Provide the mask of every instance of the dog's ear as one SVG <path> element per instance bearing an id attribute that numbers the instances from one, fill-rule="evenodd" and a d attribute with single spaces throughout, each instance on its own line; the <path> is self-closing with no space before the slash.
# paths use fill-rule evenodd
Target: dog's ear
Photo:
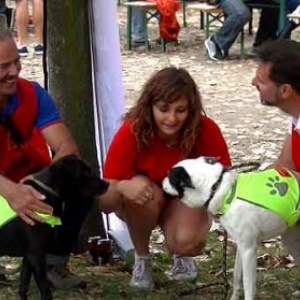
<path id="1" fill-rule="evenodd" d="M 176 189 L 178 193 L 180 198 L 182 198 L 184 193 L 184 187 L 195 188 L 193 184 L 190 176 L 187 172 L 183 167 L 179 166 L 180 167 L 175 167 L 170 170 L 168 176 L 169 181 L 172 186 Z"/>

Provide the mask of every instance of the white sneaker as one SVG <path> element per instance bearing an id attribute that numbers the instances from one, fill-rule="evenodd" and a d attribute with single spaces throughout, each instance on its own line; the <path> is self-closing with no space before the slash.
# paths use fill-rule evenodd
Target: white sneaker
<path id="1" fill-rule="evenodd" d="M 152 290 L 154 288 L 154 284 L 151 272 L 151 259 L 148 257 L 140 257 L 136 255 L 135 262 L 135 264 L 133 268 L 132 277 L 130 282 L 130 286 L 135 288 L 146 289 Z"/>
<path id="2" fill-rule="evenodd" d="M 166 271 L 165 274 L 167 276 L 169 280 L 173 281 L 173 280 L 177 281 L 192 280 L 196 278 L 197 276 L 197 269 L 192 258 L 190 257 L 186 257 L 180 256 L 175 254 L 173 257 L 174 261 L 174 265 L 170 271 Z"/>
<path id="3" fill-rule="evenodd" d="M 212 36 L 207 39 L 206 38 L 205 42 L 204 42 L 207 53 L 210 59 L 215 60 L 213 61 L 223 60 L 225 56 L 223 51 L 219 48 L 214 40 L 213 36 Z"/>

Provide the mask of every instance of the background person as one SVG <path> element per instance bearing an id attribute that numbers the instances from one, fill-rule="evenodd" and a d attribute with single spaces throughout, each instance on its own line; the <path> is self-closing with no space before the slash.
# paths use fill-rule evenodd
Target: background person
<path id="1" fill-rule="evenodd" d="M 283 142 L 282 149 L 277 159 L 270 167 L 285 167 L 295 171 L 300 172 L 300 43 L 287 39 L 283 39 L 266 43 L 259 48 L 257 52 L 257 58 L 259 63 L 252 84 L 257 88 L 262 104 L 279 108 L 283 112 L 289 116 L 289 129 L 285 141 Z M 282 238 L 283 244 L 290 249 L 300 249 L 300 223 L 298 222 L 292 229 L 286 232 Z M 294 252 L 290 250 L 291 254 L 299 262 L 299 251 Z M 296 291 L 292 296 L 300 297 L 300 291 Z"/>
<path id="2" fill-rule="evenodd" d="M 300 45 L 298 42 L 290 40 L 279 40 L 264 44 L 257 53 L 257 58 L 259 62 L 252 84 L 256 87 L 259 93 L 262 104 L 277 107 L 286 114 L 290 116 L 290 127 L 286 139 L 283 144 L 282 150 L 278 158 L 274 163 L 274 166 L 283 166 L 300 172 L 300 121 L 299 119 L 300 113 Z"/>
<path id="3" fill-rule="evenodd" d="M 252 0 L 248 1 L 238 0 L 218 0 L 217 3 L 224 12 L 226 17 L 222 26 L 219 30 L 207 39 L 205 41 L 205 46 L 209 57 L 213 60 L 222 60 L 228 57 L 230 48 L 236 40 L 246 24 L 250 21 L 250 14 L 248 6 L 247 8 L 247 3 L 260 3 L 273 2 L 269 0 Z M 277 35 L 279 12 L 279 8 L 272 8 L 265 7 L 261 9 L 258 29 L 252 49 L 252 53 L 259 46 L 266 41 L 270 39 L 276 39 Z"/>
<path id="4" fill-rule="evenodd" d="M 29 18 L 29 2 L 31 1 L 25 0 L 16 0 L 16 22 L 18 42 L 18 51 L 20 56 L 26 56 L 29 54 L 28 49 L 28 31 L 27 33 Z M 34 36 L 34 53 L 39 55 L 43 54 L 44 49 L 43 44 L 43 0 L 32 0 L 33 14 Z"/>
<path id="5" fill-rule="evenodd" d="M 102 210 L 107 213 L 115 212 L 127 225 L 135 248 L 135 263 L 130 286 L 150 289 L 154 287 L 151 271 L 151 262 L 149 254 L 149 241 L 152 230 L 159 225 L 163 230 L 168 250 L 174 254 L 174 266 L 166 275 L 172 280 L 194 279 L 198 274 L 192 258 L 200 253 L 205 244 L 207 234 L 211 225 L 211 221 L 205 209 L 190 209 L 179 201 L 165 195 L 162 190 L 161 184 L 169 169 L 179 161 L 185 158 L 194 158 L 201 155 L 219 157 L 221 162 L 226 165 L 231 164 L 226 144 L 219 128 L 216 123 L 205 115 L 198 89 L 193 79 L 186 70 L 170 67 L 161 70 L 154 74 L 146 83 L 136 103 L 124 118 L 124 122 L 114 137 L 107 154 L 104 170 L 104 177 L 111 182 L 109 191 L 99 199 L 99 205 Z"/>

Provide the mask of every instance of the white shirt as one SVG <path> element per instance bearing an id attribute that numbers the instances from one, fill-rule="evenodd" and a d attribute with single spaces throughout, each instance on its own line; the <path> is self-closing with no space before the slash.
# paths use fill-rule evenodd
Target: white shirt
<path id="1" fill-rule="evenodd" d="M 295 129 L 299 131 L 300 131 L 300 116 L 297 118 L 293 117 L 289 117 L 289 132 L 291 135 L 292 131 L 292 126 L 295 126 Z"/>

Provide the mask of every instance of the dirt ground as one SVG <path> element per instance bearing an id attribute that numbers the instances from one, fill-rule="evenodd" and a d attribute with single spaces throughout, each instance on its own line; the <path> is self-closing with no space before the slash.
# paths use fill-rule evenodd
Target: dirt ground
<path id="1" fill-rule="evenodd" d="M 251 83 L 257 65 L 253 59 L 241 59 L 239 55 L 239 44 L 237 40 L 230 53 L 230 59 L 220 62 L 211 61 L 205 56 L 204 43 L 205 36 L 203 31 L 199 29 L 199 15 L 194 12 L 188 11 L 187 20 L 189 26 L 181 29 L 179 39 L 181 43 L 177 46 L 168 45 L 166 53 L 162 53 L 160 47 L 153 44 L 153 48 L 150 52 L 142 51 L 127 51 L 125 43 L 126 25 L 126 10 L 121 5 L 118 9 L 122 59 L 123 78 L 126 102 L 128 108 L 134 103 L 144 82 L 148 79 L 153 72 L 170 65 L 186 68 L 193 77 L 198 85 L 203 98 L 205 109 L 208 115 L 218 123 L 228 144 L 232 158 L 235 163 L 253 160 L 266 161 L 270 162 L 276 159 L 288 127 L 287 117 L 275 108 L 265 107 L 260 104 L 258 93 Z M 23 69 L 20 75 L 28 79 L 37 81 L 43 85 L 42 57 L 33 54 L 33 44 L 29 44 L 30 55 L 22 60 Z M 149 36 L 153 41 L 157 36 L 157 22 L 151 22 L 149 29 Z M 254 36 L 246 35 L 246 49 L 250 48 Z M 130 277 L 127 273 L 123 284 L 127 286 Z M 71 299 L 81 299 L 84 294 L 77 294 Z M 257 12 L 255 12 L 254 32 L 257 26 Z M 290 282 L 291 274 L 287 273 L 288 278 L 283 286 Z M 182 13 L 178 12 L 178 18 L 182 25 Z M 295 31 L 293 37 L 299 40 L 299 33 Z M 272 295 L 263 299 L 280 299 Z M 9 299 L 5 292 L 0 299 Z M 101 272 L 92 275 L 95 280 Z M 274 276 L 275 287 L 279 279 Z M 59 299 L 67 299 L 64 293 Z M 30 29 L 30 38 L 32 41 L 32 29 Z M 264 279 L 269 281 L 270 276 Z M 117 299 L 112 297 L 104 299 Z"/>
<path id="2" fill-rule="evenodd" d="M 256 63 L 252 58 L 241 59 L 239 55 L 239 40 L 235 43 L 230 53 L 230 59 L 219 62 L 209 60 L 205 54 L 204 45 L 204 31 L 199 29 L 199 14 L 188 10 L 187 19 L 188 26 L 181 29 L 179 39 L 181 43 L 177 46 L 168 45 L 166 54 L 161 52 L 160 46 L 153 44 L 152 50 L 148 52 L 144 50 L 127 51 L 125 43 L 126 25 L 126 9 L 119 5 L 118 10 L 122 57 L 123 80 L 127 107 L 133 104 L 136 99 L 143 84 L 152 73 L 166 66 L 173 65 L 186 68 L 191 74 L 198 85 L 203 98 L 206 112 L 211 117 L 219 124 L 228 144 L 233 160 L 237 162 L 252 160 L 273 161 L 276 157 L 288 128 L 287 117 L 281 113 L 275 108 L 265 107 L 260 104 L 257 90 L 250 84 L 255 72 Z M 22 58 L 23 70 L 21 75 L 29 79 L 36 80 L 43 84 L 42 59 L 32 53 L 26 58 Z M 157 36 L 157 22 L 151 21 L 149 28 L 150 39 L 154 40 Z M 246 49 L 250 48 L 254 37 L 246 34 Z M 255 12 L 254 32 L 256 29 L 258 12 Z M 178 12 L 178 18 L 182 25 L 182 12 Z M 28 49 L 33 52 L 31 44 Z M 297 37 L 298 33 L 293 34 Z"/>

